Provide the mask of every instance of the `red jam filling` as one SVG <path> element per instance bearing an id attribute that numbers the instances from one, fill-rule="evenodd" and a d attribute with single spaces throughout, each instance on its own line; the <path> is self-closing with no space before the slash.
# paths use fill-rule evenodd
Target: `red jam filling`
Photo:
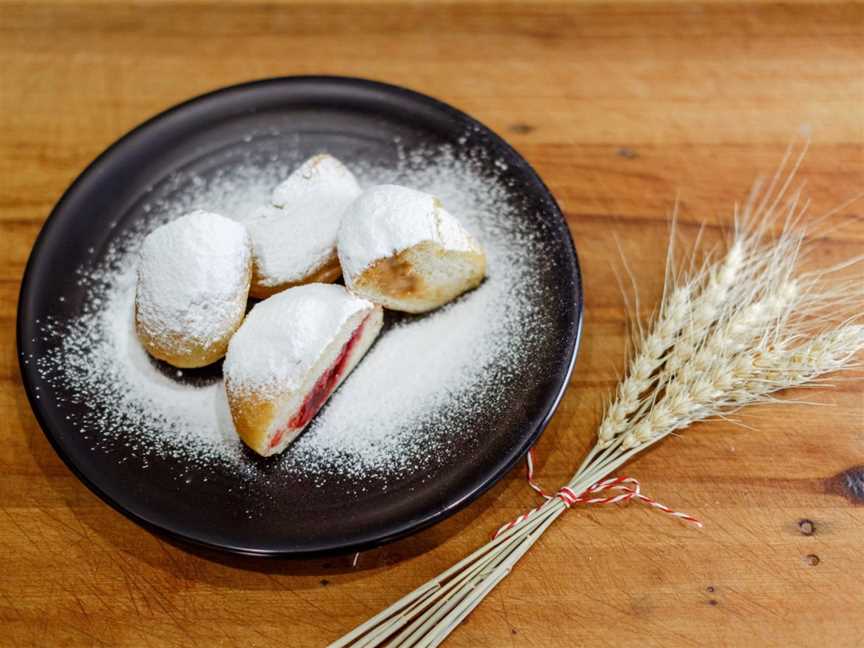
<path id="1" fill-rule="evenodd" d="M 343 375 L 352 351 L 359 340 L 367 320 L 364 320 L 353 332 L 330 367 L 321 375 L 307 395 L 298 411 L 271 439 L 269 448 L 276 447 L 282 440 L 287 430 L 302 428 L 311 420 L 327 400 Z"/>

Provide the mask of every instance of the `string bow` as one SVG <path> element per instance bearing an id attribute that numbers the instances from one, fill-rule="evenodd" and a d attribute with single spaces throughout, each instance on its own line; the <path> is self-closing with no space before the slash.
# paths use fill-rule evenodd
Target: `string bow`
<path id="1" fill-rule="evenodd" d="M 576 504 L 595 505 L 615 504 L 635 500 L 645 504 L 659 511 L 700 528 L 704 525 L 696 518 L 686 513 L 674 510 L 642 493 L 640 482 L 633 477 L 609 477 L 596 482 L 579 494 L 568 486 L 563 486 L 554 494 L 547 493 L 534 479 L 534 463 L 533 448 L 526 455 L 528 485 L 546 500 L 560 499 L 568 509 Z M 497 536 L 524 521 L 541 507 L 536 507 L 499 528 L 493 537 Z M 612 492 L 613 494 L 598 497 L 598 493 Z"/>

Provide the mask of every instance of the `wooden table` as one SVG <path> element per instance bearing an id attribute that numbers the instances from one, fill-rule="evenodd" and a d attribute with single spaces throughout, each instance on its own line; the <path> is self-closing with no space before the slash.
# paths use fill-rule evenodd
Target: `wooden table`
<path id="1" fill-rule="evenodd" d="M 460 514 L 410 539 L 361 555 L 355 569 L 350 558 L 302 562 L 252 560 L 200 553 L 167 543 L 111 510 L 76 480 L 55 455 L 34 420 L 21 387 L 15 354 L 14 323 L 19 282 L 32 242 L 59 194 L 92 158 L 123 132 L 171 104 L 221 85 L 272 75 L 323 73 L 357 75 L 402 84 L 451 102 L 502 133 L 534 164 L 565 208 L 583 262 L 587 302 L 584 342 L 570 391 L 537 448 L 539 480 L 552 487 L 572 473 L 622 368 L 626 318 L 612 269 L 619 267 L 616 236 L 634 268 L 647 312 L 659 289 L 668 215 L 677 194 L 685 237 L 704 219 L 715 236 L 757 175 L 771 172 L 802 124 L 811 128 L 813 145 L 802 171 L 817 213 L 832 209 L 864 187 L 864 6 L 850 3 L 570 3 L 561 1 L 424 3 L 166 2 L 154 3 L 4 2 L 0 8 L 0 316 L 2 320 L 0 387 L 0 644 L 11 646 L 321 646 L 484 543 L 492 529 L 536 503 L 521 468 Z M 449 642 L 450 646 L 864 645 L 864 467 L 864 393 L 861 382 L 839 382 L 837 386 L 792 394 L 823 406 L 781 405 L 754 409 L 742 419 L 753 429 L 720 422 L 701 425 L 651 451 L 627 468 L 658 499 L 702 518 L 706 529 L 697 532 L 637 506 L 573 510 L 555 526 Z M 864 252 L 862 202 L 842 208 L 816 249 L 819 262 Z"/>

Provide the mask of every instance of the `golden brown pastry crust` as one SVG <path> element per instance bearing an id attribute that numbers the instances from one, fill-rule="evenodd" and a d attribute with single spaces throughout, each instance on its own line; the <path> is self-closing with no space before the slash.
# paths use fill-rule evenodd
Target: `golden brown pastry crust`
<path id="1" fill-rule="evenodd" d="M 460 251 L 446 250 L 436 243 L 425 241 L 389 257 L 376 261 L 356 277 L 351 284 L 356 293 L 382 304 L 386 307 L 413 313 L 425 312 L 441 306 L 462 293 L 477 287 L 484 279 L 486 264 L 485 255 L 479 251 Z M 455 289 L 451 286 L 436 286 L 425 279 L 415 268 L 415 259 L 430 256 L 442 258 L 467 257 L 478 271 L 464 284 Z"/>
<path id="2" fill-rule="evenodd" d="M 136 310 L 136 333 L 141 343 L 150 355 L 171 365 L 180 368 L 199 368 L 214 363 L 225 355 L 230 339 L 242 321 L 238 321 L 236 325 L 222 337 L 205 347 L 201 345 L 187 343 L 175 336 L 166 335 L 157 339 L 149 336 L 138 323 Z M 183 352 L 178 352 L 177 348 L 184 348 Z"/>
<path id="3" fill-rule="evenodd" d="M 333 283 L 341 277 L 342 271 L 335 250 L 331 257 L 322 265 L 306 276 L 299 280 L 295 281 L 287 282 L 273 286 L 264 285 L 260 283 L 260 279 L 253 267 L 252 281 L 250 289 L 250 296 L 257 299 L 264 299 L 289 288 L 305 284 L 314 283 Z"/>
<path id="4" fill-rule="evenodd" d="M 393 297 L 401 299 L 411 299 L 428 292 L 427 282 L 416 271 L 412 262 L 413 250 L 408 249 L 401 252 L 391 257 L 380 259 L 367 268 L 355 281 L 355 285 L 360 289 L 374 287 L 381 292 Z"/>
<path id="5" fill-rule="evenodd" d="M 242 441 L 258 454 L 266 456 L 268 448 L 265 447 L 268 439 L 268 430 L 271 422 L 276 414 L 274 401 L 258 398 L 253 395 L 245 396 L 236 395 L 230 390 L 226 390 L 235 428 Z"/>

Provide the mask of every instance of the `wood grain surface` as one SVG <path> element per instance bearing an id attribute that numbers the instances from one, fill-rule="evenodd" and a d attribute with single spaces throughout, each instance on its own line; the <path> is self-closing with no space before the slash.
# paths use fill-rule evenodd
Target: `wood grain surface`
<path id="1" fill-rule="evenodd" d="M 622 366 L 627 321 L 613 271 L 620 268 L 616 237 L 635 272 L 647 313 L 659 290 L 668 214 L 677 195 L 685 237 L 703 220 L 714 237 L 757 175 L 769 173 L 802 125 L 810 129 L 813 145 L 802 171 L 816 213 L 829 211 L 864 188 L 864 6 L 855 3 L 517 2 L 221 2 L 165 0 L 153 3 L 30 2 L 0 4 L 0 505 L 0 646 L 322 646 L 481 545 L 500 524 L 536 503 L 520 467 L 468 509 L 413 538 L 361 555 L 355 569 L 350 558 L 299 562 L 252 560 L 192 551 L 142 530 L 95 498 L 61 463 L 36 425 L 19 380 L 13 326 L 20 279 L 33 240 L 59 194 L 94 156 L 132 126 L 176 102 L 225 84 L 274 75 L 321 73 L 355 75 L 402 84 L 457 105 L 501 133 L 533 163 L 564 207 L 583 263 L 587 304 L 584 341 L 569 393 L 537 448 L 539 479 L 551 487 L 563 481 L 576 467 Z M 450 639 L 449 646 L 864 646 L 864 386 L 847 380 L 834 386 L 790 394 L 820 406 L 786 404 L 752 409 L 741 421 L 704 423 L 646 453 L 626 469 L 655 497 L 706 522 L 699 532 L 637 506 L 573 510 L 560 521 Z M 864 206 L 843 206 L 816 247 L 815 261 L 824 262 L 864 252 Z"/>

